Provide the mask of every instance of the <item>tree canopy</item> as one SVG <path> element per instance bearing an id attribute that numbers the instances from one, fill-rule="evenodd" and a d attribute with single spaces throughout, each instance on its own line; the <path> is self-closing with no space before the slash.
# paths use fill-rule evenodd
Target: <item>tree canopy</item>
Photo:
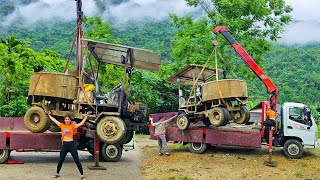
<path id="1" fill-rule="evenodd" d="M 230 33 L 237 41 L 241 43 L 258 64 L 264 60 L 263 55 L 271 49 L 271 45 L 267 40 L 277 40 L 285 25 L 291 21 L 291 17 L 289 14 L 292 10 L 291 6 L 286 5 L 284 0 L 268 0 L 264 1 L 258 0 L 249 1 L 243 0 L 217 0 L 209 2 L 204 0 L 185 0 L 189 6 L 201 6 L 207 16 L 195 20 L 190 16 L 179 17 L 174 14 L 170 15 L 174 26 L 179 29 L 176 33 L 176 38 L 172 43 L 172 56 L 177 62 L 178 67 L 183 64 L 196 63 L 204 64 L 213 49 L 211 41 L 218 38 L 219 43 L 218 47 L 224 58 L 230 65 L 229 67 L 219 64 L 226 69 L 236 70 L 246 74 L 250 74 L 247 68 L 244 68 L 235 57 L 230 45 L 220 36 L 217 37 L 212 35 L 212 30 L 218 26 L 226 26 L 230 29 Z"/>
<path id="2" fill-rule="evenodd" d="M 27 108 L 26 99 L 28 91 L 29 83 L 31 75 L 35 72 L 44 71 L 61 71 L 66 63 L 60 59 L 60 55 L 55 52 L 51 50 L 44 49 L 40 52 L 37 52 L 30 48 L 29 42 L 24 40 L 20 40 L 14 36 L 10 36 L 1 40 L 0 45 L 0 65 L 1 69 L 0 74 L 0 116 L 23 116 Z"/>
<path id="3" fill-rule="evenodd" d="M 191 63 L 204 64 L 213 49 L 211 41 L 217 38 L 219 42 L 218 51 L 222 54 L 228 65 L 219 60 L 219 66 L 229 71 L 233 71 L 242 79 L 247 81 L 249 94 L 250 106 L 254 105 L 260 101 L 267 100 L 267 94 L 263 85 L 246 66 L 222 36 L 217 36 L 212 33 L 213 28 L 219 25 L 225 25 L 229 27 L 230 33 L 248 52 L 279 88 L 279 103 L 290 101 L 301 102 L 312 107 L 320 107 L 318 100 L 320 96 L 319 91 L 320 78 L 318 74 L 320 63 L 320 44 L 315 44 L 298 47 L 279 45 L 271 42 L 279 38 L 280 33 L 284 27 L 291 19 L 289 14 L 292 9 L 281 0 L 252 1 L 218 0 L 213 1 L 185 0 L 191 6 L 202 6 L 206 13 L 206 17 L 198 17 L 186 16 L 182 17 L 172 14 L 168 20 L 156 22 L 148 20 L 138 23 L 133 21 L 128 23 L 127 26 L 117 27 L 103 21 L 101 17 L 84 17 L 84 24 L 85 38 L 88 38 L 105 42 L 125 45 L 152 50 L 161 53 L 162 66 L 160 72 L 154 73 L 138 70 L 134 70 L 131 83 L 131 100 L 146 103 L 148 107 L 148 113 L 176 111 L 178 107 L 177 85 L 165 83 L 167 78 L 185 65 Z M 0 81 L 0 116 L 23 116 L 27 107 L 26 102 L 30 78 L 33 73 L 39 71 L 62 72 L 65 64 L 65 60 L 68 55 L 75 29 L 75 22 L 54 21 L 50 23 L 37 22 L 31 27 L 20 22 L 6 28 L 1 32 L 0 41 L 0 66 L 1 70 Z M 102 68 L 100 88 L 107 93 L 115 84 L 121 81 L 123 70 L 118 67 L 108 65 Z M 107 2 L 116 4 L 125 1 L 96 0 L 97 4 Z M 5 6 L 10 4 L 0 4 L 0 16 Z M 214 67 L 213 57 L 210 61 L 210 66 Z M 9 8 L 7 13 L 13 10 Z M 210 2 L 208 5 L 203 2 Z"/>

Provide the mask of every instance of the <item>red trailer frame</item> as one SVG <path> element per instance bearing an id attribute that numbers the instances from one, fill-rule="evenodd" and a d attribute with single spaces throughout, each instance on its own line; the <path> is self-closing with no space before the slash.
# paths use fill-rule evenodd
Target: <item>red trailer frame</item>
<path id="1" fill-rule="evenodd" d="M 22 117 L 0 117 L 0 150 L 10 151 L 14 150 L 18 152 L 31 151 L 58 152 L 61 148 L 61 132 L 55 132 L 33 133 L 28 131 L 24 125 L 24 121 Z M 80 141 L 86 140 L 85 144 L 86 143 L 92 143 L 93 147 L 90 151 L 87 149 L 91 154 L 95 156 L 94 160 L 96 164 L 98 164 L 99 156 L 106 161 L 115 162 L 119 160 L 122 155 L 123 145 L 119 144 L 107 144 L 100 142 L 100 141 L 96 134 L 96 131 L 89 128 L 85 126 L 77 128 L 74 135 L 74 141 L 77 142 L 78 140 L 78 149 L 83 150 L 88 147 L 83 146 Z M 110 157 L 108 153 L 102 149 L 110 146 L 108 149 L 113 148 L 117 148 L 118 153 L 115 157 Z M 5 156 L 0 152 L 0 163 L 6 162 L 7 160 Z M 88 138 L 92 140 L 92 142 L 88 142 Z M 126 146 L 127 150 L 131 148 Z M 132 145 L 132 149 L 134 149 L 134 145 Z"/>
<path id="2" fill-rule="evenodd" d="M 22 117 L 9 117 L 11 118 L 0 117 L 0 149 L 5 149 L 23 151 L 31 150 L 38 151 L 55 151 L 60 150 L 61 146 L 61 132 L 54 132 L 34 133 L 30 132 L 25 128 Z M 83 130 L 81 126 L 76 132 L 74 140 L 80 137 L 80 134 Z"/>
<path id="3" fill-rule="evenodd" d="M 246 147 L 259 148 L 261 147 L 261 126 L 246 125 L 241 127 L 235 124 L 230 124 L 226 126 L 218 127 L 214 127 L 212 126 L 208 127 L 204 126 L 200 121 L 199 123 L 191 125 L 189 129 L 183 131 L 174 125 L 168 126 L 166 130 L 166 137 L 168 141 L 182 142 L 193 143 L 204 143 L 209 144 L 213 146 L 221 146 L 221 145 Z M 156 122 L 158 121 L 160 116 L 162 116 L 166 119 L 178 114 L 178 112 L 172 112 L 168 113 L 151 114 L 149 118 Z M 150 125 L 149 128 L 150 135 L 150 139 L 156 140 L 157 139 L 154 135 L 154 127 Z"/>

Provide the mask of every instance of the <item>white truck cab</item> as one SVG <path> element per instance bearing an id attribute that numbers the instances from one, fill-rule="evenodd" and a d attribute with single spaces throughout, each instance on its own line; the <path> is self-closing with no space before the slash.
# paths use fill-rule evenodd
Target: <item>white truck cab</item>
<path id="1" fill-rule="evenodd" d="M 285 155 L 294 158 L 300 158 L 303 153 L 303 148 L 315 148 L 318 137 L 317 139 L 318 132 L 317 125 L 314 118 L 312 117 L 310 107 L 309 109 L 306 105 L 299 103 L 287 102 L 283 104 L 281 111 L 282 111 L 281 130 L 283 133 L 283 146 Z"/>

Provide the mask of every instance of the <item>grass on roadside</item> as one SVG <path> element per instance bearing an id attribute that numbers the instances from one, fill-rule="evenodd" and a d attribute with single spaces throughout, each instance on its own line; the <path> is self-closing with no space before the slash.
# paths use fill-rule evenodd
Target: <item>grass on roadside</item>
<path id="1" fill-rule="evenodd" d="M 303 178 L 304 176 L 301 172 L 297 172 L 296 174 L 295 172 L 295 176 L 298 178 Z"/>
<path id="2" fill-rule="evenodd" d="M 170 148 L 170 149 L 178 151 L 181 151 L 188 150 L 188 146 L 186 145 L 181 144 L 183 143 L 171 143 L 169 144 Z"/>

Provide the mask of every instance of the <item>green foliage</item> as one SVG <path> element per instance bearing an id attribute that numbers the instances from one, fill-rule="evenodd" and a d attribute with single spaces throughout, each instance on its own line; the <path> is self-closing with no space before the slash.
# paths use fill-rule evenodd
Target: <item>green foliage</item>
<path id="1" fill-rule="evenodd" d="M 0 116 L 22 116 L 25 112 L 27 106 L 26 103 L 26 99 L 31 75 L 35 72 L 44 71 L 62 71 L 64 65 L 64 61 L 60 59 L 58 54 L 51 50 L 44 50 L 41 52 L 37 52 L 29 47 L 29 42 L 24 40 L 20 40 L 13 36 L 11 36 L 0 40 L 0 65 L 1 69 L 0 74 Z"/>
<path id="2" fill-rule="evenodd" d="M 174 26 L 180 29 L 176 33 L 177 38 L 172 43 L 173 48 L 172 53 L 173 58 L 176 60 L 176 67 L 180 67 L 182 65 L 193 63 L 198 63 L 203 64 L 209 56 L 213 48 L 211 44 L 212 37 L 211 33 L 214 28 L 218 26 L 225 25 L 230 29 L 230 33 L 236 40 L 240 42 L 254 59 L 258 63 L 262 62 L 264 53 L 270 50 L 271 46 L 266 40 L 268 38 L 272 40 L 275 40 L 279 38 L 279 34 L 283 31 L 284 26 L 290 22 L 291 18 L 288 13 L 292 11 L 291 7 L 287 6 L 283 0 L 262 1 L 258 0 L 251 1 L 241 0 L 222 0 L 212 1 L 213 8 L 211 10 L 209 5 L 205 3 L 209 1 L 197 0 L 186 0 L 187 4 L 191 6 L 201 6 L 206 12 L 208 17 L 194 21 L 191 16 L 179 17 L 173 14 L 170 15 Z M 234 59 L 234 53 L 229 44 L 218 35 L 218 39 L 220 43 L 218 51 L 220 51 L 230 66 L 228 67 L 220 63 L 219 67 L 224 67 L 224 69 L 228 69 L 240 71 L 244 74 L 253 75 L 245 68 L 240 63 L 240 67 L 237 59 Z M 263 25 L 258 25 L 258 22 L 263 23 Z M 213 63 L 211 60 L 211 67 Z"/>
<path id="3" fill-rule="evenodd" d="M 30 42 L 30 47 L 36 51 L 40 51 L 43 49 L 49 49 L 53 50 L 57 52 L 61 55 L 61 57 L 67 58 L 70 50 L 72 41 L 75 33 L 75 22 L 70 22 L 54 21 L 49 23 L 45 22 L 39 22 L 32 25 L 24 25 L 23 22 L 18 22 L 8 27 L 4 28 L 4 32 L 0 32 L 4 35 L 4 37 L 13 35 L 17 37 L 22 37 Z M 75 61 L 73 58 L 72 62 L 75 63 Z"/>
<path id="4" fill-rule="evenodd" d="M 113 33 L 114 29 L 112 28 L 111 24 L 103 22 L 100 16 L 89 17 L 85 16 L 84 18 L 85 36 L 85 37 L 89 38 L 93 40 L 98 40 L 104 42 L 112 43 L 114 44 L 118 44 L 121 43 L 113 38 Z"/>
<path id="5" fill-rule="evenodd" d="M 318 124 L 318 138 L 320 138 L 320 124 Z"/>
<path id="6" fill-rule="evenodd" d="M 167 65 L 173 62 L 173 58 L 170 56 L 171 50 L 171 41 L 174 37 L 175 28 L 172 26 L 168 20 L 163 21 L 159 22 L 155 22 L 147 20 L 143 22 L 129 22 L 125 25 L 116 31 L 114 36 L 121 40 L 122 43 L 126 45 L 140 48 L 144 48 L 161 53 L 161 63 Z"/>
<path id="7" fill-rule="evenodd" d="M 27 110 L 28 109 L 27 100 L 25 97 L 21 96 L 17 97 L 17 98 L 10 101 L 9 102 L 8 104 L 3 104 L 5 105 L 0 106 L 0 115 L 3 117 L 20 117 L 24 116 L 24 114 Z"/>
<path id="8" fill-rule="evenodd" d="M 262 1 L 258 0 L 248 1 L 223 0 L 211 1 L 213 9 L 208 9 L 203 0 L 186 0 L 190 6 L 202 6 L 207 13 L 208 17 L 195 20 L 190 16 L 180 17 L 170 14 L 171 21 L 152 22 L 148 20 L 141 22 L 131 22 L 121 27 L 114 27 L 109 23 L 104 22 L 100 17 L 84 17 L 84 24 L 85 38 L 111 43 L 120 44 L 147 49 L 161 53 L 162 66 L 160 72 L 152 73 L 135 69 L 132 74 L 131 87 L 131 101 L 142 102 L 148 105 L 148 113 L 176 111 L 178 106 L 177 92 L 177 84 L 169 84 L 165 82 L 168 77 L 186 64 L 193 63 L 204 64 L 213 50 L 211 41 L 215 38 L 219 39 L 218 52 L 221 52 L 228 65 L 219 60 L 219 67 L 229 71 L 228 78 L 233 70 L 241 79 L 247 80 L 249 95 L 250 107 L 268 99 L 264 84 L 258 79 L 238 56 L 222 36 L 216 36 L 212 34 L 212 29 L 219 25 L 228 25 L 230 33 L 247 51 L 272 80 L 279 89 L 279 103 L 288 101 L 301 102 L 308 105 L 313 109 L 320 106 L 320 77 L 318 72 L 320 64 L 320 45 L 316 44 L 299 47 L 282 46 L 268 43 L 265 39 L 276 40 L 283 28 L 291 19 L 289 15 L 292 9 L 281 0 L 272 0 Z M 75 22 L 63 22 L 58 20 L 49 22 L 37 22 L 31 26 L 18 22 L 9 27 L 3 28 L 0 46 L 0 116 L 22 116 L 26 106 L 25 101 L 27 95 L 30 77 L 34 72 L 43 71 L 62 71 L 65 63 L 59 56 L 66 58 L 70 49 L 75 30 Z M 101 67 L 100 87 L 103 92 L 109 92 L 113 86 L 121 82 L 123 74 L 122 68 L 109 65 L 105 65 Z M 0 18 L 12 12 L 16 6 L 11 1 L 5 0 L 0 6 Z M 110 4 L 118 4 L 127 0 L 95 0 L 101 10 L 107 10 Z M 214 55 L 210 60 L 209 64 L 214 68 Z M 314 116 L 319 120 L 319 114 L 313 111 Z M 10 35 L 12 34 L 26 40 L 22 40 Z M 27 4 L 33 0 L 23 0 Z"/>
<path id="9" fill-rule="evenodd" d="M 265 63 L 266 65 L 266 69 L 270 78 L 274 79 L 274 83 L 279 86 L 279 102 L 283 103 L 287 101 L 306 103 L 309 105 L 315 105 L 316 107 L 320 107 L 320 101 L 319 103 L 320 95 L 320 77 L 318 71 L 320 64 L 320 55 L 319 57 L 320 50 L 320 46 L 310 47 L 305 49 L 301 48 L 286 47 L 280 46 L 275 46 L 273 51 L 265 57 L 269 60 Z"/>

